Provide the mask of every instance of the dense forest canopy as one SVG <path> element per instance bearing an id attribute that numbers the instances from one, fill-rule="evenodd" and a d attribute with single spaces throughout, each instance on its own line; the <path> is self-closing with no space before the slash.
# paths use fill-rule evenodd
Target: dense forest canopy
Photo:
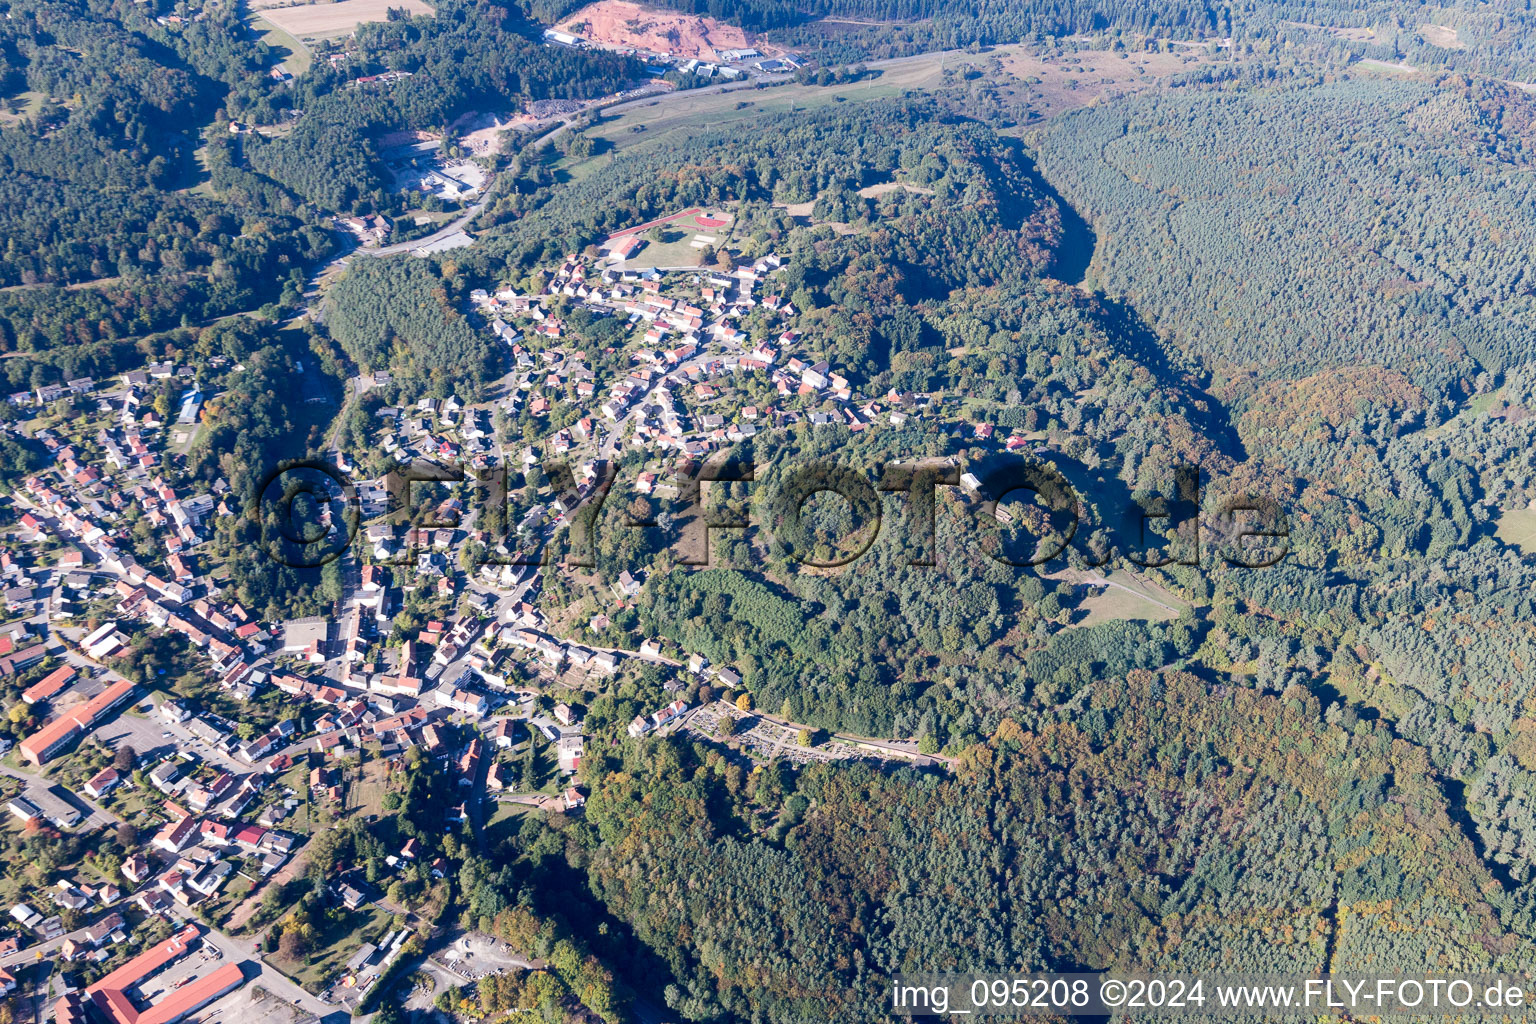
<path id="1" fill-rule="evenodd" d="M 214 74 L 231 79 L 258 71 L 260 55 L 244 47 L 240 59 L 228 59 L 234 34 L 245 31 L 232 9 L 215 13 L 186 37 L 173 40 L 144 13 L 86 0 L 30 3 L 8 3 L 0 34 L 4 81 L 14 110 L 26 101 L 36 109 L 0 124 L 0 199 L 0 288 L 0 343 L 8 350 L 84 345 L 258 307 L 279 298 L 286 284 L 333 247 L 328 235 L 279 196 L 253 189 L 212 195 L 188 192 L 196 137 L 187 129 L 211 117 L 227 84 Z M 231 181 L 219 154 L 210 154 L 209 165 L 222 185 Z"/>
<path id="2" fill-rule="evenodd" d="M 666 0 L 666 6 L 723 19 L 767 34 L 768 38 L 823 52 L 830 57 L 889 56 L 933 50 L 1105 34 L 1135 48 L 1149 39 L 1186 43 L 1200 41 L 1264 49 L 1302 45 L 1332 47 L 1351 56 L 1435 66 L 1527 81 L 1536 78 L 1536 46 L 1531 10 L 1522 0 L 1434 5 L 1404 0 L 1366 0 L 1362 2 L 1273 0 L 1245 3 L 1178 2 L 1151 4 L 1112 0 L 964 0 L 960 3 L 919 0 Z M 581 5 L 575 0 L 546 1 L 532 9 L 552 21 Z"/>
<path id="3" fill-rule="evenodd" d="M 702 132 L 685 143 L 641 146 L 596 174 L 556 190 L 534 190 L 535 167 L 513 167 L 522 173 L 484 218 L 498 227 L 483 249 L 467 256 L 462 267 L 494 274 L 502 261 L 522 269 L 577 250 L 612 231 L 681 206 L 743 200 L 783 204 L 820 203 L 819 219 L 879 223 L 883 233 L 863 244 L 866 264 L 884 258 L 889 278 L 858 274 L 883 291 L 873 301 L 894 301 L 1037 276 L 1049 267 L 1061 240 L 1060 211 L 1032 177 L 1013 143 L 979 124 L 948 119 L 937 107 L 924 103 L 862 103 L 854 109 L 761 117 L 748 135 L 727 131 Z M 915 186 L 886 192 L 879 202 L 856 194 L 868 186 L 895 182 Z M 808 273 L 831 276 L 819 266 L 790 274 L 792 284 Z M 859 307 L 860 299 L 839 293 L 839 305 Z"/>
<path id="4" fill-rule="evenodd" d="M 1033 730 L 1005 720 L 987 745 L 975 747 L 952 778 L 847 766 L 739 775 L 704 745 L 667 744 L 627 759 L 599 781 L 588 813 L 602 844 L 589 869 L 598 893 L 672 969 L 667 1001 L 689 1020 L 790 1020 L 823 1013 L 880 1020 L 887 977 L 903 971 L 1148 969 L 1306 974 L 1315 971 L 1508 969 L 1502 932 L 1523 914 L 1498 892 L 1445 812 L 1422 754 L 1378 724 L 1331 722 L 1303 688 L 1276 695 L 1208 688 L 1191 675 L 1135 672 L 1101 683 Z M 765 809 L 780 818 L 772 840 L 753 835 L 745 825 Z"/>
<path id="5" fill-rule="evenodd" d="M 1467 82 L 1436 85 L 1364 80 L 1155 94 L 1073 113 L 1051 124 L 1039 137 L 1041 168 L 1085 217 L 1095 221 L 1101 241 L 1089 274 L 1093 284 L 1132 301 L 1170 343 L 1204 358 L 1219 377 L 1253 368 L 1263 375 L 1305 375 L 1326 368 L 1373 364 L 1401 371 L 1438 401 L 1460 396 L 1479 372 L 1498 374 L 1527 359 L 1536 313 L 1521 262 L 1509 257 L 1536 237 L 1536 201 L 1525 127 L 1503 113 L 1530 103 L 1507 88 Z M 1441 417 L 1448 406 L 1436 403 L 1429 414 Z"/>
<path id="6" fill-rule="evenodd" d="M 1064 812 L 989 810 L 956 822 L 943 869 L 888 835 L 871 862 L 829 864 L 861 830 L 834 794 L 846 783 L 865 801 L 902 803 L 881 822 L 933 816 L 1017 791 L 990 775 L 985 796 L 925 795 L 933 780 L 854 779 L 845 768 L 739 782 L 708 747 L 661 749 L 601 784 L 592 809 L 605 843 L 592 871 L 605 905 L 670 960 L 669 1004 L 695 1020 L 790 1017 L 797 1006 L 878 999 L 872 983 L 914 950 L 961 967 L 981 948 L 997 963 L 1059 969 L 1134 961 L 1311 970 L 1303 964 L 1483 962 L 1481 931 L 1528 943 L 1536 757 L 1530 744 L 1531 567 L 1494 537 L 1500 511 L 1529 504 L 1533 388 L 1528 301 L 1518 263 L 1483 241 L 1529 233 L 1528 98 L 1486 81 L 1324 80 L 1288 72 L 1198 80 L 1071 114 L 1031 138 L 1052 194 L 1008 142 L 936 106 L 893 104 L 758 121 L 764 131 L 646 145 L 561 189 L 545 190 L 531 166 L 497 205 L 484 249 L 455 258 L 454 273 L 524 285 L 540 262 L 680 204 L 735 202 L 754 244 L 782 255 L 809 350 L 856 370 L 864 386 L 962 392 L 977 418 L 1047 438 L 1054 462 L 1084 497 L 1081 551 L 1128 549 L 1117 515 L 1135 498 L 1165 490 L 1175 461 L 1200 462 L 1218 494 L 1250 487 L 1282 498 L 1294 512 L 1293 556 L 1271 572 L 1171 569 L 1153 574 L 1195 607 L 1174 621 L 1083 623 L 1071 586 L 982 558 L 962 514 L 940 514 L 938 568 L 907 567 L 891 502 L 881 541 L 842 572 L 806 571 L 775 537 L 772 497 L 786 467 L 821 458 L 865 468 L 916 455 L 982 457 L 940 420 L 864 433 L 804 427 L 741 447 L 759 466 L 758 482 L 718 498 L 762 525 L 712 538 L 713 568 L 679 570 L 663 542 L 620 528 L 624 493 L 599 531 L 599 571 L 652 570 L 639 628 L 741 669 L 762 707 L 832 730 L 932 738 L 950 752 L 987 750 L 987 772 L 1011 770 L 1013 742 L 1055 744 L 1066 722 L 1121 759 L 1075 791 L 1083 804 L 1123 809 L 1139 756 L 1207 758 L 1187 788 L 1159 786 L 1167 836 L 1221 833 L 1220 776 L 1244 777 L 1260 856 L 1296 866 L 1273 945 L 1232 926 L 1244 879 L 1262 887 L 1276 873 L 1242 866 L 1246 840 L 1148 855 L 1171 890 L 1120 904 L 1098 883 L 1080 883 L 1117 908 L 1083 928 L 1044 913 L 1012 879 L 1074 859 L 1072 839 L 1035 854 L 1025 833 L 968 838 L 968 822 L 1048 819 L 1086 828 L 1098 853 L 1123 826 Z M 1051 278 L 1068 230 L 1059 203 L 1070 202 L 1093 224 L 1098 247 L 1083 290 Z M 796 201 L 857 230 L 838 234 L 778 217 L 772 204 Z M 920 183 L 950 201 L 942 207 L 907 189 L 862 202 L 856 188 L 884 179 Z M 1439 829 L 1388 853 L 1381 843 L 1397 813 Z M 764 893 L 808 889 L 833 917 L 780 911 Z M 931 936 L 905 924 L 915 906 L 976 924 Z M 1289 785 L 1325 788 L 1328 823 L 1307 824 Z M 871 971 L 837 963 L 838 936 L 852 932 Z M 1383 884 L 1418 922 L 1375 917 Z M 1175 740 L 1172 707 L 1217 716 Z M 794 934 L 787 954 L 754 945 L 759 934 Z M 1127 876 L 1077 860 L 1072 879 Z M 816 514 L 834 537 L 852 528 L 846 514 Z M 982 863 L 999 846 L 1013 875 Z M 775 800 L 777 828 L 751 827 Z M 1140 717 L 1117 710 L 1150 699 L 1159 703 Z M 1324 861 L 1350 870 L 1308 874 Z"/>
<path id="7" fill-rule="evenodd" d="M 336 248 L 326 223 L 329 213 L 392 207 L 377 158 L 376 138 L 404 127 L 440 130 L 469 109 L 509 109 L 534 98 L 603 96 L 642 76 L 633 58 L 541 46 L 538 27 L 516 11 L 475 0 L 447 0 L 434 16 L 364 25 L 339 67 L 322 60 L 290 86 L 279 86 L 267 73 L 272 53 L 252 36 L 241 4 L 209 5 L 194 17 L 156 18 L 158 6 L 95 0 L 8 0 L 0 20 L 0 171 L 0 348 L 33 351 L 141 336 L 153 331 L 296 301 L 310 269 Z M 300 113 L 274 140 L 228 132 L 228 118 L 276 124 Z M 353 80 L 389 69 L 413 74 L 368 88 Z"/>
<path id="8" fill-rule="evenodd" d="M 446 292 L 436 285 L 432 266 L 408 257 L 400 260 L 359 259 L 330 297 L 329 331 L 357 366 L 364 371 L 391 370 L 430 383 L 445 394 L 457 387 L 472 396 L 492 374 L 499 356 L 486 332 L 473 329 L 460 310 L 450 305 Z"/>

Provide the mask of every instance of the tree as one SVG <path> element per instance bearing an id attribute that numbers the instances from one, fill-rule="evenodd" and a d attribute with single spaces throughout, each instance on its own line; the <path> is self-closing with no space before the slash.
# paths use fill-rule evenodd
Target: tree
<path id="1" fill-rule="evenodd" d="M 809 747 L 813 745 L 813 735 L 810 729 L 801 728 L 797 735 L 797 741 L 799 746 L 804 747 Z"/>
<path id="2" fill-rule="evenodd" d="M 735 705 L 739 711 L 750 711 L 752 708 L 752 698 L 750 692 L 743 692 L 735 699 Z"/>
<path id="3" fill-rule="evenodd" d="M 125 745 L 117 749 L 114 756 L 113 767 L 120 772 L 130 772 L 136 764 L 137 756 L 133 746 Z"/>
<path id="4" fill-rule="evenodd" d="M 297 962 L 302 958 L 307 949 L 307 944 L 302 933 L 302 929 L 296 925 L 288 927 L 283 933 L 279 941 L 279 954 L 289 961 Z"/>

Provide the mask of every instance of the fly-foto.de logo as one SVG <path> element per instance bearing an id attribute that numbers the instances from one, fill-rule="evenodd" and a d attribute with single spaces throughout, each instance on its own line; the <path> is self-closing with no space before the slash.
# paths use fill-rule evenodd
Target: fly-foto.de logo
<path id="1" fill-rule="evenodd" d="M 1171 493 L 1126 501 L 1123 507 L 1096 510 L 1102 529 L 1086 531 L 1090 506 L 1056 466 L 1002 458 L 974 471 L 947 459 L 889 463 L 871 471 L 824 460 L 777 466 L 770 484 L 753 461 L 726 458 L 684 467 L 672 477 L 668 507 L 659 511 L 649 500 L 615 518 L 602 513 L 616 490 L 639 494 L 606 463 L 577 479 L 568 463 L 549 461 L 528 472 L 543 480 L 545 499 L 519 517 L 505 467 L 477 470 L 420 462 L 396 467 L 363 487 L 376 498 L 365 504 L 354 481 L 330 462 L 308 459 L 284 463 L 265 476 L 248 509 L 261 525 L 261 546 L 276 563 L 295 568 L 318 568 L 342 556 L 367 522 L 402 528 L 403 547 L 382 560 L 385 564 L 414 565 L 423 537 L 474 530 L 479 539 L 471 564 L 542 565 L 549 563 L 552 537 L 563 532 L 565 565 L 594 567 L 600 529 L 662 530 L 680 566 L 708 566 L 710 535 L 717 531 L 769 530 L 778 549 L 800 564 L 829 570 L 855 563 L 887 531 L 894 536 L 909 567 L 939 564 L 937 520 L 940 491 L 953 494 L 962 512 L 966 541 L 996 563 L 1024 569 L 1074 556 L 1090 568 L 1118 560 L 1140 567 L 1205 565 L 1210 558 L 1236 568 L 1276 566 L 1290 551 L 1290 524 L 1280 503 L 1263 495 L 1244 494 L 1206 503 L 1198 466 L 1178 466 L 1170 473 Z M 808 514 L 814 502 L 839 504 L 840 536 L 828 539 L 823 523 Z M 749 500 L 727 504 L 705 500 L 711 485 L 725 485 Z M 434 502 L 445 490 L 455 497 Z"/>

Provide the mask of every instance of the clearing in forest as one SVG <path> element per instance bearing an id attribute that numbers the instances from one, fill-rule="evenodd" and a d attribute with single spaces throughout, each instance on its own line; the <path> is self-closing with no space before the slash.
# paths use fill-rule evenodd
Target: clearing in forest
<path id="1" fill-rule="evenodd" d="M 1191 69 L 1203 63 L 1228 63 L 1233 59 L 1229 50 L 1216 57 L 1196 49 L 1164 53 L 1147 52 L 1083 51 L 1060 54 L 1041 54 L 1022 47 L 999 48 L 1003 70 L 1029 85 L 1033 110 L 1035 117 L 1047 117 L 1091 104 L 1106 94 L 1124 94 L 1149 88 L 1159 80 Z"/>
<path id="2" fill-rule="evenodd" d="M 1518 548 L 1525 554 L 1536 553 L 1536 509 L 1527 508 L 1509 510 L 1502 513 L 1497 520 L 1496 535 L 1503 542 Z"/>
<path id="3" fill-rule="evenodd" d="M 1419 27 L 1419 36 L 1429 44 L 1446 49 L 1462 49 L 1463 47 L 1456 29 L 1445 26 L 1430 24 L 1424 24 Z"/>

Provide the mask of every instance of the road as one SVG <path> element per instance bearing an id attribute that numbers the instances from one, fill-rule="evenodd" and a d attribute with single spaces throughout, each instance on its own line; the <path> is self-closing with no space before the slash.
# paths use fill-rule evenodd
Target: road
<path id="1" fill-rule="evenodd" d="M 29 946 L 11 953 L 0 955 L 0 968 L 24 967 L 44 958 L 49 953 L 56 950 L 71 938 L 83 938 L 86 929 L 82 928 L 56 938 Z M 40 905 L 33 909 L 44 910 Z"/>
<path id="2" fill-rule="evenodd" d="M 790 82 L 793 76 L 788 74 L 767 74 L 701 88 L 663 93 L 608 104 L 593 108 L 606 113 L 619 112 L 664 103 L 670 99 L 686 99 L 747 89 L 755 89 L 762 85 L 775 85 Z"/>
<path id="3" fill-rule="evenodd" d="M 310 994 L 264 961 L 254 939 L 241 939 L 214 929 L 198 919 L 186 908 L 178 904 L 172 904 L 173 913 L 187 921 L 196 923 L 203 932 L 205 941 L 210 941 L 222 949 L 227 957 L 247 963 L 256 969 L 256 975 L 247 974 L 246 984 L 259 983 L 271 993 L 309 1013 L 322 1017 L 339 1012 L 340 1008 Z"/>
<path id="4" fill-rule="evenodd" d="M 464 214 L 427 236 L 374 249 L 360 248 L 354 252 L 377 257 L 383 257 L 405 253 L 430 245 L 466 228 L 487 205 L 483 200 L 467 208 Z M 537 148 L 542 148 L 550 144 L 557 135 L 569 129 L 579 114 L 562 121 L 532 141 L 530 145 Z M 659 96 L 675 95 L 666 93 L 621 102 L 607 106 L 595 105 L 582 112 L 600 109 L 615 110 L 624 109 L 631 105 L 657 101 Z M 722 87 L 712 87 L 705 90 L 690 90 L 687 95 L 692 96 L 713 91 L 724 91 Z M 485 188 L 488 193 L 492 182 L 487 182 Z"/>
<path id="5" fill-rule="evenodd" d="M 755 88 L 760 84 L 777 84 L 791 80 L 790 75 L 767 75 L 708 87 L 677 92 L 654 93 L 630 99 L 607 102 L 600 101 L 565 119 L 531 141 L 527 148 L 544 148 L 565 132 L 583 115 L 597 111 L 618 112 L 634 108 L 665 103 L 672 98 L 693 98 L 706 95 Z M 471 206 L 459 217 L 427 236 L 374 249 L 356 248 L 355 253 L 378 257 L 384 257 L 409 252 L 434 243 L 464 229 L 485 207 L 485 200 Z M 487 182 L 484 190 L 487 195 L 494 182 Z"/>
<path id="6" fill-rule="evenodd" d="M 213 929 L 198 919 L 186 908 L 174 902 L 171 909 L 181 919 L 198 924 L 206 941 L 218 946 L 231 961 L 248 963 L 255 973 L 247 973 L 246 984 L 259 983 L 274 995 L 310 1014 L 322 1017 L 339 1012 L 339 1008 L 310 994 L 264 961 L 254 939 L 241 939 Z M 69 938 L 81 938 L 85 933 L 83 929 L 0 956 L 0 968 L 28 966 L 61 947 Z M 121 911 L 127 904 L 119 904 L 114 910 Z"/>
<path id="7" fill-rule="evenodd" d="M 222 749 L 207 743 L 190 732 L 185 725 L 169 722 L 155 712 L 144 718 L 136 718 L 121 714 L 98 727 L 96 736 L 115 748 L 125 743 L 133 748 L 140 759 L 141 766 L 149 764 L 151 758 L 179 751 L 194 752 L 211 766 L 238 776 L 243 776 L 253 771 L 253 767 L 238 760 Z"/>
<path id="8" fill-rule="evenodd" d="M 599 445 L 598 454 L 600 458 L 611 459 L 620 448 L 626 430 L 645 406 L 657 403 L 657 391 L 664 389 L 675 394 L 678 389 L 690 386 L 692 382 L 687 370 L 712 362 L 719 361 L 726 373 L 736 370 L 740 365 L 742 355 L 741 346 L 734 342 L 720 342 L 721 352 L 710 352 L 707 344 L 695 355 L 679 362 L 656 380 L 650 390 L 632 404 L 625 414 L 615 421 L 612 429 Z"/>
<path id="9" fill-rule="evenodd" d="M 356 253 L 380 257 L 388 256 L 408 252 L 434 243 L 465 228 L 485 207 L 485 202 L 480 202 L 469 207 L 464 214 L 428 236 L 375 249 L 359 248 Z"/>
<path id="10" fill-rule="evenodd" d="M 492 611 L 492 625 L 486 628 L 497 629 L 506 623 L 504 612 L 529 599 L 529 592 L 538 586 L 540 577 L 535 567 L 526 578 L 519 581 L 510 592 L 504 593 L 481 583 L 472 577 L 467 577 L 467 588 L 497 598 L 497 602 Z M 470 669 L 469 660 L 473 651 L 467 646 L 462 657 L 439 669 L 435 662 L 426 671 L 427 677 L 437 682 L 450 685 Z M 548 541 L 547 530 L 544 542 Z"/>

